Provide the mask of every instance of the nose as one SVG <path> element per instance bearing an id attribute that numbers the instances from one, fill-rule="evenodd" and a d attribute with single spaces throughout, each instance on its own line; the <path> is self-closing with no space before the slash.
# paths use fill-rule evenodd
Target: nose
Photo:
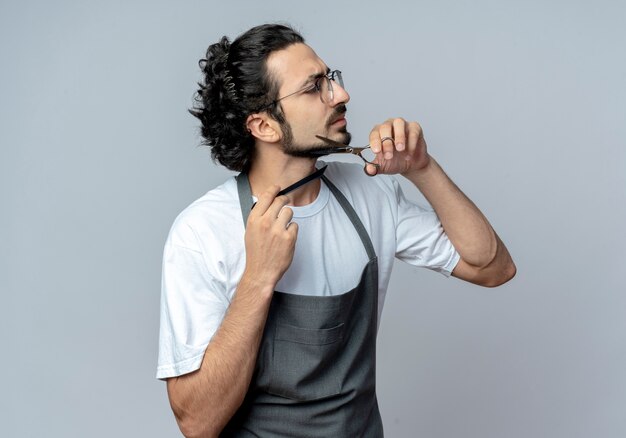
<path id="1" fill-rule="evenodd" d="M 333 93 L 333 99 L 331 105 L 334 106 L 341 104 L 345 104 L 349 102 L 350 96 L 348 92 L 337 82 L 334 80 L 332 81 Z"/>

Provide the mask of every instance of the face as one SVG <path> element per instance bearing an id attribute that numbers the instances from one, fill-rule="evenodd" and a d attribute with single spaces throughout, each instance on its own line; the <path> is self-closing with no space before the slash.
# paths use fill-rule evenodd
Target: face
<path id="1" fill-rule="evenodd" d="M 347 129 L 347 122 L 345 118 L 346 104 L 349 100 L 349 95 L 336 81 L 332 82 L 334 98 L 326 103 L 321 101 L 319 92 L 312 87 L 318 77 L 327 73 L 329 69 L 310 47 L 304 44 L 295 44 L 274 53 L 268 58 L 268 68 L 280 84 L 278 97 L 286 96 L 299 90 L 307 90 L 288 97 L 280 101 L 285 122 L 280 123 L 283 136 L 282 140 L 284 152 L 292 156 L 307 157 L 318 157 L 311 151 L 329 147 L 314 136 L 321 135 L 349 145 L 351 136 Z"/>

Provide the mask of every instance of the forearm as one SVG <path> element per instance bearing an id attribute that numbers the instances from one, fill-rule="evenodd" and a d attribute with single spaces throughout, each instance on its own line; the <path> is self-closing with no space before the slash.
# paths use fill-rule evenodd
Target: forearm
<path id="1" fill-rule="evenodd" d="M 258 284 L 244 274 L 222 323 L 207 347 L 200 369 L 193 373 L 168 380 L 168 391 L 171 405 L 183 434 L 188 437 L 210 437 L 217 436 L 242 403 L 249 386 L 266 320 L 273 287 Z"/>
<path id="2" fill-rule="evenodd" d="M 407 122 L 401 118 L 394 118 L 374 127 L 370 134 L 370 145 L 373 152 L 377 154 L 376 165 L 368 164 L 365 171 L 371 176 L 378 173 L 391 174 L 401 174 L 412 182 L 428 200 L 437 214 L 448 237 L 461 256 L 451 275 L 481 285 L 490 287 L 497 286 L 511 279 L 516 274 L 516 268 L 506 248 L 485 217 L 470 199 L 466 197 L 428 153 L 421 126 L 416 122 Z"/>
<path id="3" fill-rule="evenodd" d="M 428 164 L 423 168 L 417 171 L 412 171 L 402 174 L 408 179 L 419 189 L 432 206 L 437 214 L 448 237 L 464 261 L 473 266 L 484 267 L 492 263 L 498 254 L 504 254 L 498 247 L 502 244 L 486 218 L 474 204 L 453 182 L 431 156 Z"/>

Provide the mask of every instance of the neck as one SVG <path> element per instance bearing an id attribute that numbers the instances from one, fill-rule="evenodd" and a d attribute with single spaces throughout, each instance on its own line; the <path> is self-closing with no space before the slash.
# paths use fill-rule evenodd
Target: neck
<path id="1" fill-rule="evenodd" d="M 281 190 L 315 172 L 315 167 L 316 159 L 295 157 L 284 154 L 281 150 L 280 154 L 267 154 L 257 153 L 248 175 L 252 192 L 256 196 L 266 191 L 270 186 L 275 185 L 280 186 Z M 293 206 L 300 206 L 312 203 L 318 197 L 320 186 L 320 180 L 317 179 L 291 192 L 286 195 L 290 200 L 289 204 Z"/>

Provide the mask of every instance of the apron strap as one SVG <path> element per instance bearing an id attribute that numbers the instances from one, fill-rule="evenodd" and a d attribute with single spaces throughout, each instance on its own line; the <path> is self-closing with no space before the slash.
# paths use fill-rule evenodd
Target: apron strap
<path id="1" fill-rule="evenodd" d="M 331 191 L 341 206 L 356 230 L 364 246 L 370 261 L 376 257 L 374 248 L 368 233 L 355 211 L 349 202 L 341 192 L 329 179 L 322 175 L 321 178 Z M 237 181 L 238 192 L 244 227 L 245 229 L 249 215 L 254 204 L 247 173 L 242 172 L 236 177 Z"/>
<path id="2" fill-rule="evenodd" d="M 337 200 L 340 204 L 355 228 L 366 250 L 368 256 L 370 260 L 375 258 L 376 256 L 374 248 L 368 233 L 352 206 L 338 188 L 329 180 L 324 176 L 320 177 L 327 185 Z"/>
<path id="3" fill-rule="evenodd" d="M 246 228 L 248 218 L 254 203 L 253 204 L 253 200 L 251 190 L 247 173 L 242 172 L 236 177 L 237 181 L 238 192 L 242 214 L 244 229 Z"/>
<path id="4" fill-rule="evenodd" d="M 237 177 L 238 187 L 238 192 L 241 198 L 242 192 L 245 197 L 245 211 L 244 208 L 244 204 L 240 203 L 242 210 L 242 216 L 244 220 L 244 228 L 245 228 L 250 211 L 256 204 L 251 201 L 252 197 L 249 181 L 247 173 L 242 173 Z M 328 166 L 326 165 L 309 175 L 284 189 L 279 191 L 276 196 L 282 196 L 322 176 Z M 250 200 L 250 205 L 248 205 L 248 200 Z"/>

